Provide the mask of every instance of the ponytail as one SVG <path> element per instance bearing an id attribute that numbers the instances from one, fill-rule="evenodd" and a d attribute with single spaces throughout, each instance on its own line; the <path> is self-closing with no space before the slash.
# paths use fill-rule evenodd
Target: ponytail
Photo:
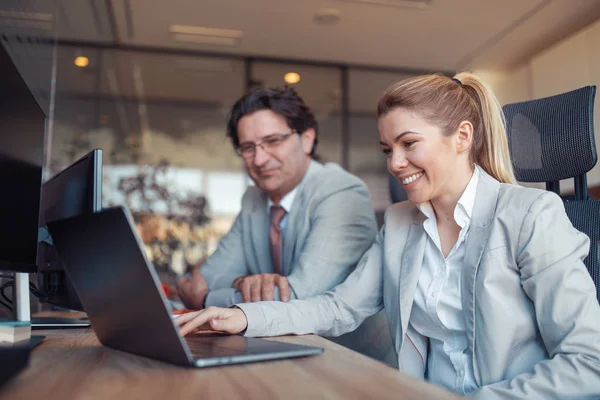
<path id="1" fill-rule="evenodd" d="M 389 87 L 380 100 L 377 107 L 377 115 L 381 116 L 398 107 L 414 111 L 429 121 L 441 127 L 445 134 L 453 134 L 462 121 L 470 121 L 474 126 L 473 144 L 470 155 L 471 161 L 477 164 L 498 181 L 505 183 L 516 183 L 509 152 L 503 111 L 493 92 L 483 81 L 473 74 L 464 72 L 451 79 L 441 75 L 428 75 L 410 78 L 399 82 Z"/>
<path id="2" fill-rule="evenodd" d="M 490 175 L 502 183 L 516 183 L 508 146 L 504 113 L 496 97 L 488 85 L 474 74 L 463 72 L 455 76 L 462 84 L 463 88 L 476 103 L 481 119 L 481 133 L 475 136 L 474 144 L 471 153 L 473 161 L 479 165 Z"/>

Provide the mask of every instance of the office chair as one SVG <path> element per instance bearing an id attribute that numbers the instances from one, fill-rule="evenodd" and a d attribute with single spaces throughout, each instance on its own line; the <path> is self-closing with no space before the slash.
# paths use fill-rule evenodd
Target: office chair
<path id="1" fill-rule="evenodd" d="M 598 159 L 594 135 L 593 118 L 594 101 L 596 90 L 596 86 L 587 86 L 580 89 L 558 95 L 535 100 L 505 105 L 503 108 L 506 119 L 509 148 L 517 180 L 523 182 L 546 182 L 546 189 L 560 194 L 559 180 L 574 178 L 575 184 L 575 195 L 562 197 L 565 202 L 565 210 L 574 227 L 587 235 L 590 239 L 590 252 L 584 262 L 596 286 L 598 300 L 600 301 L 600 263 L 599 259 L 600 223 L 600 201 L 591 199 L 588 195 L 586 173 L 594 167 Z"/>
<path id="2" fill-rule="evenodd" d="M 582 200 L 588 199 L 586 173 L 594 167 L 597 161 L 597 154 L 594 135 L 593 118 L 594 99 L 596 91 L 595 85 L 586 87 L 562 94 L 534 100 L 505 105 L 503 108 L 506 119 L 509 148 L 517 180 L 521 182 L 546 182 L 546 189 L 560 194 L 559 180 L 575 178 L 575 199 Z"/>

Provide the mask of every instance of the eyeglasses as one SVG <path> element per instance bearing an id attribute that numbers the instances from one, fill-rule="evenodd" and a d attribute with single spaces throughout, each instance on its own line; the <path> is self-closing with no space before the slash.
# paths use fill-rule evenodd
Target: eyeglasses
<path id="1" fill-rule="evenodd" d="M 256 147 L 258 146 L 264 151 L 269 153 L 274 150 L 284 142 L 287 138 L 296 133 L 294 130 L 289 133 L 285 134 L 279 134 L 271 135 L 258 142 L 254 143 L 245 143 L 238 147 L 236 149 L 237 154 L 246 159 L 253 158 L 256 153 Z"/>

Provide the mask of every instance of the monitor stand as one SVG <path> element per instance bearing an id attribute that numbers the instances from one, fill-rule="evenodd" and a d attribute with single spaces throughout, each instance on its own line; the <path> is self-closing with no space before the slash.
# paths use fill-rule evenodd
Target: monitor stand
<path id="1" fill-rule="evenodd" d="M 31 321 L 32 329 L 46 329 L 69 328 L 85 328 L 90 327 L 90 323 L 87 318 L 83 319 L 60 317 L 36 317 L 32 318 L 30 313 L 29 292 L 29 275 L 26 273 L 15 273 L 15 289 L 13 293 L 13 302 L 15 305 L 15 319 L 18 321 Z"/>
<path id="2" fill-rule="evenodd" d="M 41 335 L 31 335 L 30 339 L 29 340 L 28 346 L 30 349 L 31 350 L 40 344 L 45 338 L 45 336 Z"/>
<path id="3" fill-rule="evenodd" d="M 89 319 L 58 317 L 32 317 L 31 320 L 32 330 L 51 329 L 79 328 L 87 328 L 91 326 Z"/>

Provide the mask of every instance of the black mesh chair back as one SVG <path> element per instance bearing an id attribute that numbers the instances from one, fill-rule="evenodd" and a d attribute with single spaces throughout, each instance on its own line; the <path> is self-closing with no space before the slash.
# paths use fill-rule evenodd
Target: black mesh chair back
<path id="1" fill-rule="evenodd" d="M 590 251 L 584 262 L 596 286 L 597 297 L 600 302 L 600 262 L 599 258 L 600 254 L 599 250 L 600 240 L 600 201 L 596 200 L 583 200 L 581 201 L 569 201 L 565 203 L 565 210 L 574 227 L 578 230 L 586 234 L 590 239 Z"/>
<path id="2" fill-rule="evenodd" d="M 547 189 L 559 193 L 559 180 L 575 178 L 576 199 L 587 199 L 587 185 L 585 174 L 595 166 L 597 159 L 593 122 L 593 111 L 596 86 L 587 86 L 580 89 L 554 96 L 523 102 L 505 105 L 503 108 L 506 119 L 509 148 L 517 180 L 523 182 L 546 182 Z"/>
<path id="3" fill-rule="evenodd" d="M 580 89 L 558 95 L 525 102 L 510 104 L 503 107 L 506 119 L 509 148 L 517 180 L 523 182 L 546 182 L 546 188 L 560 195 L 559 180 L 575 178 L 575 193 L 574 200 L 565 201 L 565 210 L 574 227 L 587 235 L 590 239 L 590 251 L 584 262 L 596 286 L 597 296 L 600 302 L 600 263 L 599 259 L 600 223 L 600 201 L 592 200 L 588 196 L 586 173 L 594 167 L 597 161 L 597 153 L 594 134 L 593 115 L 596 86 L 587 86 Z"/>

